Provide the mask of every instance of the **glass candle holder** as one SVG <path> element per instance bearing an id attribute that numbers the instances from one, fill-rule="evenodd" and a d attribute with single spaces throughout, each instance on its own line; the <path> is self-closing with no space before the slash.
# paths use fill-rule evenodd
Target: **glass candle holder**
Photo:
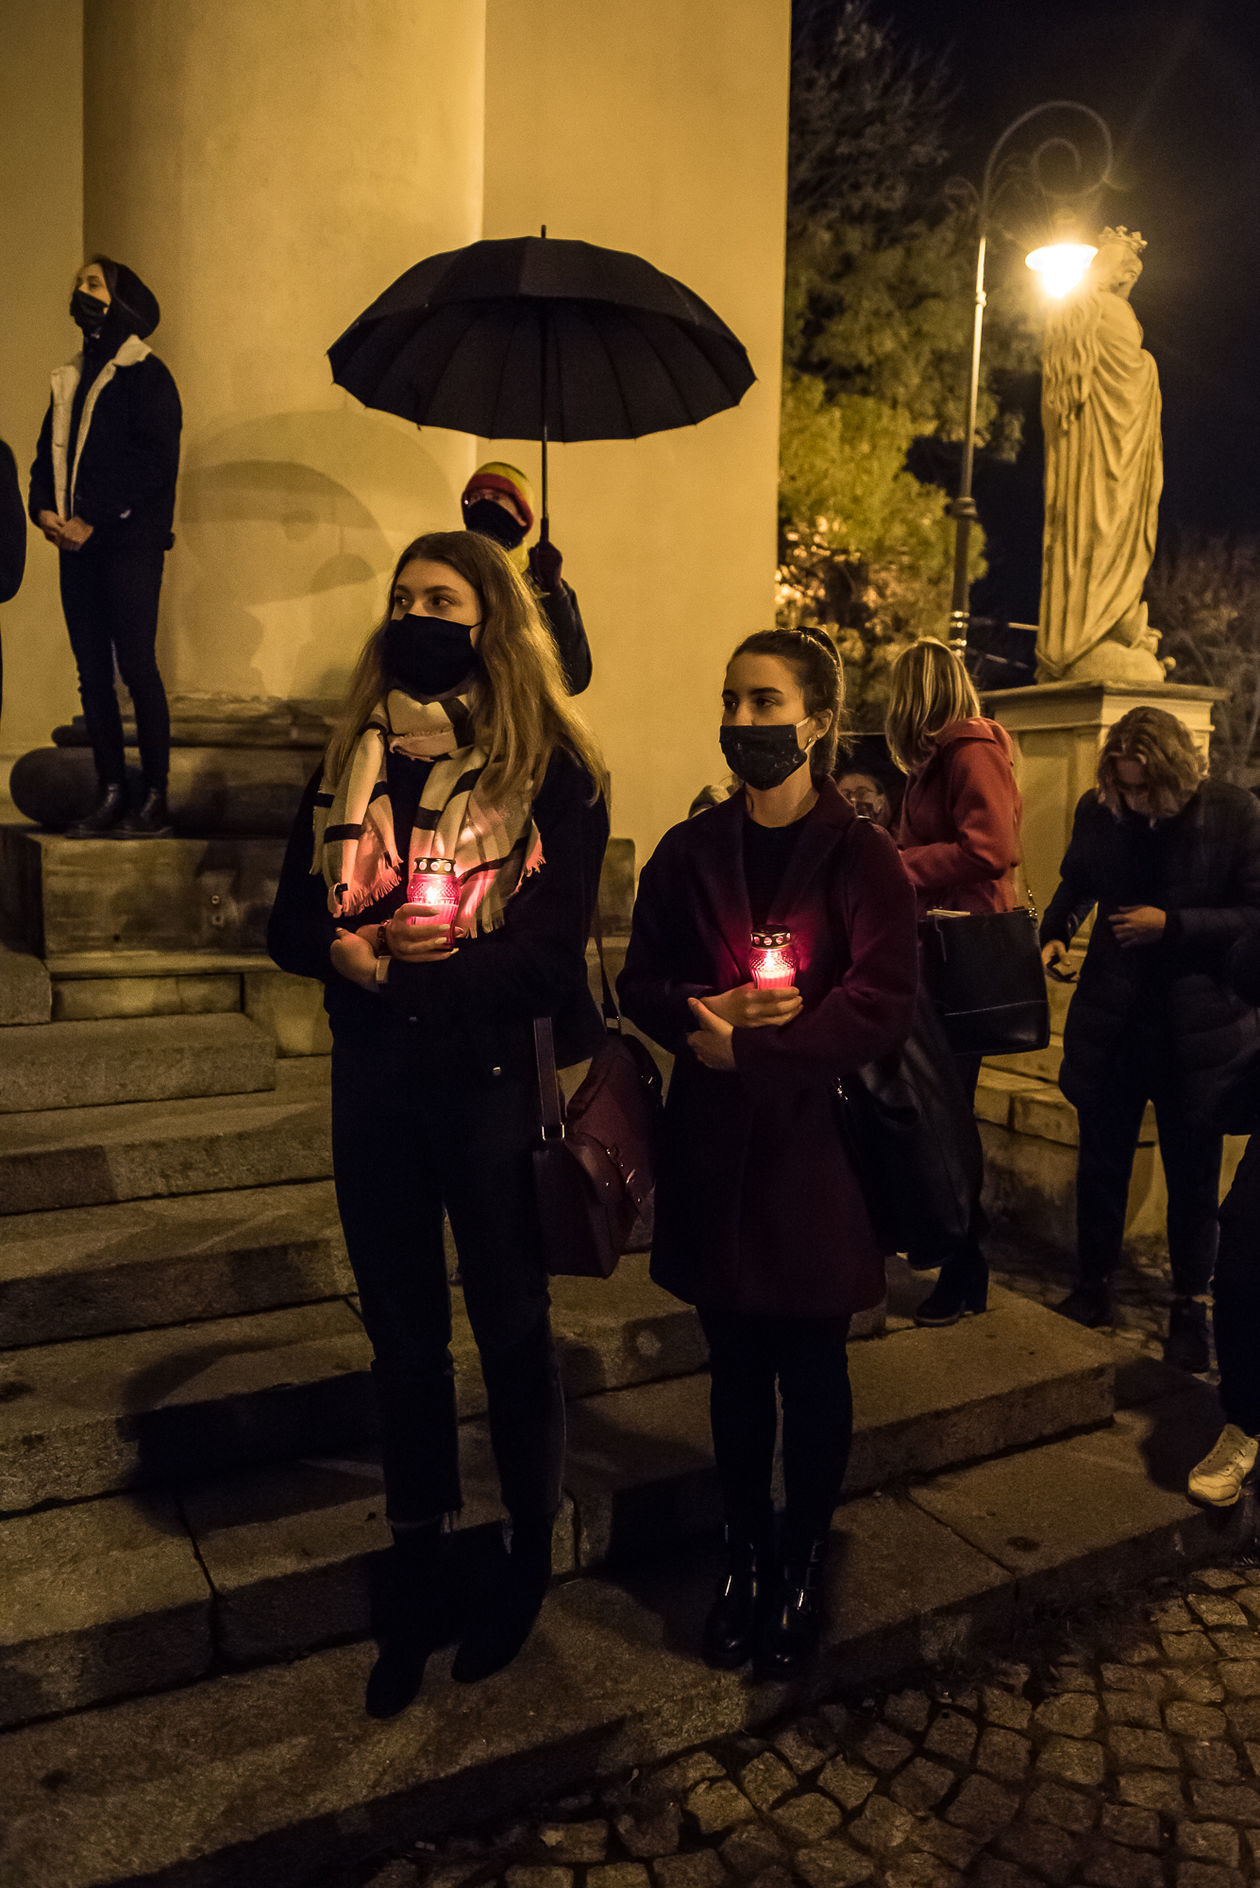
<path id="1" fill-rule="evenodd" d="M 446 858 L 416 858 L 407 885 L 407 902 L 422 904 L 433 909 L 433 919 L 410 918 L 409 923 L 416 924 L 435 922 L 445 924 L 449 935 L 453 930 L 459 903 L 459 888 L 454 861 Z"/>
<path id="2" fill-rule="evenodd" d="M 757 989 L 784 989 L 792 987 L 796 972 L 796 962 L 789 930 L 757 932 L 752 934 L 749 961 L 752 978 Z"/>

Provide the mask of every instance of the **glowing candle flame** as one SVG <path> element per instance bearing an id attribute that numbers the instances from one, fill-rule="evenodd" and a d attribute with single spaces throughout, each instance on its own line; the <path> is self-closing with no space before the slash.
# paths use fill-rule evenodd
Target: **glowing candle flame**
<path id="1" fill-rule="evenodd" d="M 433 909 L 434 915 L 432 919 L 412 918 L 408 922 L 415 924 L 434 922 L 446 924 L 449 933 L 453 928 L 459 905 L 460 892 L 454 860 L 442 858 L 416 858 L 407 884 L 407 902 L 425 905 Z"/>
<path id="2" fill-rule="evenodd" d="M 758 989 L 784 989 L 793 987 L 796 970 L 795 954 L 791 947 L 791 933 L 786 931 L 752 933 L 749 957 L 750 972 Z"/>
<path id="3" fill-rule="evenodd" d="M 1043 289 L 1052 299 L 1061 299 L 1079 283 L 1089 265 L 1098 252 L 1095 246 L 1071 243 L 1057 243 L 1039 248 L 1026 256 L 1026 265 L 1040 276 Z"/>

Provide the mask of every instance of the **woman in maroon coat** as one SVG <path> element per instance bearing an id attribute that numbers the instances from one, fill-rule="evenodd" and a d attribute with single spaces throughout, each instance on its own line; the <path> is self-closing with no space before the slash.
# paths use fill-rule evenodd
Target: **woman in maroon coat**
<path id="1" fill-rule="evenodd" d="M 1014 872 L 1020 858 L 1021 799 L 1014 779 L 1012 742 L 1003 726 L 983 716 L 978 696 L 962 662 L 945 643 L 925 637 L 904 650 L 893 665 L 885 729 L 892 756 L 908 776 L 897 839 L 903 861 L 915 886 L 921 919 L 934 908 L 978 914 L 1011 910 L 1016 904 Z M 948 1325 L 986 1308 L 989 1271 L 979 1241 L 982 1222 L 978 1197 L 967 1238 L 953 1252 L 911 1256 L 912 1263 L 941 1264 L 939 1281 L 915 1313 L 920 1325 Z M 981 1058 L 959 1057 L 959 1071 L 968 1099 L 974 1097 Z"/>
<path id="2" fill-rule="evenodd" d="M 831 644 L 815 632 L 771 631 L 748 637 L 730 660 L 723 694 L 722 749 L 743 790 L 667 833 L 642 874 L 620 993 L 627 1015 L 675 1058 L 657 1186 L 652 1276 L 699 1311 L 711 1354 L 711 1422 L 726 1519 L 728 1572 L 704 1631 L 708 1662 L 734 1668 L 754 1654 L 766 1674 L 785 1675 L 809 1657 L 820 1630 L 820 1586 L 827 1538 L 847 1463 L 853 1420 L 845 1350 L 850 1316 L 877 1303 L 884 1289 L 882 1254 L 837 1114 L 836 1079 L 897 1046 L 908 1030 L 918 981 L 913 891 L 887 834 L 855 816 L 830 780 L 843 697 L 843 675 Z M 757 988 L 749 973 L 752 933 L 787 930 L 795 972 L 791 988 Z M 776 1382 L 782 1401 L 786 1513 L 776 1564 L 771 1481 L 777 1427 Z"/>

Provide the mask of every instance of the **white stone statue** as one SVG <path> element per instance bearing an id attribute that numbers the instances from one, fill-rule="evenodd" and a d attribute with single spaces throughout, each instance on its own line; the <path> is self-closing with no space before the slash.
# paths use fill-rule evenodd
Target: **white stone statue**
<path id="1" fill-rule="evenodd" d="M 1141 271 L 1142 236 L 1121 228 L 1102 231 L 1098 251 L 1078 288 L 1052 307 L 1045 327 L 1042 406 L 1046 456 L 1045 516 L 1038 654 L 1038 679 L 1163 682 L 1166 668 L 1157 655 L 1158 632 L 1150 627 L 1141 593 L 1155 550 L 1158 505 L 1162 486 L 1161 399 L 1155 360 L 1142 346 L 1142 330 L 1127 298 Z"/>

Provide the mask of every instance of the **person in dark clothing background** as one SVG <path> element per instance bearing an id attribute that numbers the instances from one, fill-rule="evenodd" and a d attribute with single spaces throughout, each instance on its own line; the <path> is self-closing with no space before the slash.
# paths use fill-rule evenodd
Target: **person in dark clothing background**
<path id="1" fill-rule="evenodd" d="M 43 423 L 30 481 L 30 517 L 60 553 L 60 588 L 99 785 L 97 806 L 67 830 L 70 836 L 156 837 L 170 833 L 166 797 L 169 762 L 169 712 L 156 657 L 158 608 L 165 552 L 170 548 L 182 418 L 179 396 L 171 373 L 145 343 L 161 318 L 157 298 L 129 267 L 98 256 L 79 269 L 69 311 L 84 334 L 82 353 L 52 375 L 52 397 Z M 144 787 L 141 805 L 128 811 L 122 722 L 114 686 L 115 665 L 133 700 Z"/>
<path id="2" fill-rule="evenodd" d="M 1153 1102 L 1168 1194 L 1167 1230 L 1173 1291 L 1164 1356 L 1191 1372 L 1208 1368 L 1207 1304 L 1216 1257 L 1223 1104 L 1260 1048 L 1260 1013 L 1227 980 L 1231 947 L 1260 927 L 1260 809 L 1250 792 L 1203 776 L 1203 762 L 1185 725 L 1164 710 L 1139 706 L 1120 718 L 1106 736 L 1099 758 L 1097 788 L 1081 798 L 1057 891 L 1041 924 L 1043 962 L 1053 972 L 1094 906 L 1098 912 L 1066 1022 L 1060 1086 L 1080 1117 L 1076 1192 L 1079 1283 L 1059 1309 L 1083 1324 L 1096 1327 L 1111 1320 L 1110 1280 L 1121 1255 L 1132 1164 L 1147 1102 Z"/>
<path id="3" fill-rule="evenodd" d="M 1187 1491 L 1193 1499 L 1217 1507 L 1233 1506 L 1260 1454 L 1260 1132 L 1260 1068 L 1244 1077 L 1230 1108 L 1232 1128 L 1245 1123 L 1252 1133 L 1219 1216 L 1219 1244 L 1213 1286 L 1213 1322 L 1221 1408 L 1226 1422 L 1213 1448 L 1188 1474 Z M 1247 1003 L 1260 1005 L 1260 928 L 1246 933 L 1230 951 L 1226 972 L 1228 984 Z"/>
<path id="4" fill-rule="evenodd" d="M 465 528 L 490 538 L 504 550 L 514 568 L 532 585 L 555 642 L 570 695 L 583 693 L 592 676 L 591 654 L 576 594 L 562 576 L 562 555 L 551 539 L 529 541 L 536 524 L 532 485 L 518 469 L 506 463 L 491 461 L 481 465 L 469 480 L 460 499 Z"/>
<path id="5" fill-rule="evenodd" d="M 762 1675 L 786 1677 L 811 1657 L 823 1624 L 822 1584 L 829 1534 L 845 1475 L 854 1419 L 846 1350 L 850 1317 L 883 1296 L 885 1254 L 864 1202 L 861 1173 L 838 1114 L 836 1079 L 900 1045 L 910 1026 L 918 980 L 914 892 L 888 833 L 854 814 L 830 778 L 843 699 L 843 671 L 823 632 L 777 630 L 753 634 L 737 648 L 726 670 L 720 743 L 739 790 L 667 832 L 642 873 L 620 992 L 624 1012 L 674 1057 L 656 1191 L 651 1276 L 698 1311 L 710 1352 L 712 1436 L 726 1524 L 727 1565 L 704 1630 L 703 1655 L 715 1667 L 734 1669 L 752 1657 Z M 757 988 L 754 932 L 790 931 L 792 987 Z M 783 1526 L 776 1545 L 772 1482 L 778 1416 L 782 1402 Z"/>
<path id="6" fill-rule="evenodd" d="M 4 440 L 0 438 L 0 603 L 9 602 L 20 588 L 25 568 L 27 525 L 15 460 L 12 451 Z M 0 710 L 3 702 L 3 656 L 0 648 Z"/>
<path id="7" fill-rule="evenodd" d="M 366 643 L 321 774 L 313 777 L 298 811 L 272 914 L 267 945 L 281 969 L 322 980 L 332 1032 L 333 1166 L 339 1208 L 369 1340 L 382 1426 L 387 1514 L 395 1537 L 387 1577 L 392 1591 L 366 1701 L 370 1715 L 392 1716 L 417 1694 L 428 1655 L 444 1637 L 440 1554 L 443 1520 L 462 1504 L 442 1209 L 447 1208 L 459 1256 L 464 1301 L 481 1357 L 492 1445 L 513 1535 L 492 1595 L 466 1627 L 452 1671 L 460 1681 L 485 1677 L 517 1655 L 542 1605 L 550 1575 L 553 1522 L 560 1504 L 565 1426 L 532 1164 L 539 1128 L 533 1018 L 551 1016 L 561 1066 L 592 1056 L 603 1030 L 586 981 L 585 952 L 608 831 L 605 773 L 591 734 L 565 697 L 558 658 L 531 591 L 492 542 L 472 533 L 436 533 L 415 541 L 398 560 L 386 618 Z M 452 888 L 445 922 L 409 894 L 420 860 Z"/>

